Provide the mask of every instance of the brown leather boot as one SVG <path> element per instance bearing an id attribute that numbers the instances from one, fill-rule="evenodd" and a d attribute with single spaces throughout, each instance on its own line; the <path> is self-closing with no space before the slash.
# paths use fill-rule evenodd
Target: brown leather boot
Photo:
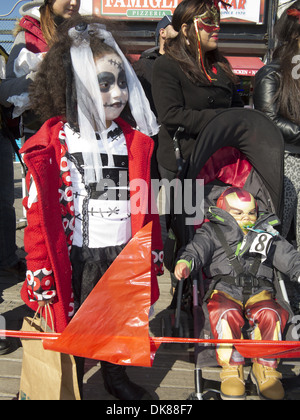
<path id="1" fill-rule="evenodd" d="M 245 400 L 246 396 L 245 388 L 244 375 L 243 365 L 234 366 L 228 365 L 230 366 L 224 366 L 220 374 L 221 382 L 221 398 L 224 400 Z"/>
<path id="2" fill-rule="evenodd" d="M 253 382 L 257 387 L 257 391 L 259 396 L 263 399 L 268 400 L 281 400 L 285 397 L 285 392 L 283 387 L 280 381 L 282 379 L 282 375 L 274 369 L 255 362 L 252 367 L 251 374 L 251 378 Z"/>

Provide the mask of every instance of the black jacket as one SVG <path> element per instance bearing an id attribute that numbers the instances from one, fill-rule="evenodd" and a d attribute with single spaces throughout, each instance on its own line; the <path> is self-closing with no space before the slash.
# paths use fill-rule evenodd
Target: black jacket
<path id="1" fill-rule="evenodd" d="M 154 103 L 151 89 L 152 77 L 153 67 L 156 59 L 162 55 L 159 52 L 159 47 L 155 47 L 147 50 L 142 53 L 139 60 L 134 63 L 133 67 L 142 85 L 146 95 L 148 99 L 152 110 L 157 117 L 157 114 Z"/>
<path id="2" fill-rule="evenodd" d="M 300 147 L 300 126 L 282 117 L 278 111 L 278 105 L 274 102 L 273 98 L 279 87 L 280 83 L 280 64 L 274 61 L 259 70 L 255 77 L 254 97 L 253 95 L 255 109 L 263 112 L 277 125 L 281 132 L 286 143 L 287 143 L 286 148 L 291 151 L 299 153 Z M 297 150 L 292 150 L 291 146 L 299 146 Z"/>
<path id="3" fill-rule="evenodd" d="M 177 62 L 164 55 L 155 60 L 153 71 L 152 88 L 152 92 L 154 101 L 158 115 L 158 121 L 161 126 L 159 134 L 158 154 L 157 156 L 159 164 L 170 171 L 177 172 L 176 161 L 173 146 L 173 137 L 178 127 L 183 127 L 185 131 L 180 141 L 182 156 L 185 160 L 189 157 L 194 146 L 197 137 L 200 131 L 209 120 L 216 115 L 216 109 L 235 107 L 242 107 L 243 103 L 235 87 L 225 74 L 221 68 L 217 68 L 217 80 L 208 85 L 201 83 L 193 84 L 186 76 L 181 69 Z"/>

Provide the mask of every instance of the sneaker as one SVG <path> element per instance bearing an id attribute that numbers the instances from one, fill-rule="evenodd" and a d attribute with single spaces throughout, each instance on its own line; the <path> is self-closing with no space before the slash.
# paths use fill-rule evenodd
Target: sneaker
<path id="1" fill-rule="evenodd" d="M 280 381 L 282 379 L 282 375 L 273 368 L 254 362 L 252 367 L 251 374 L 251 378 L 253 382 L 257 388 L 257 392 L 260 397 L 265 400 L 283 400 L 285 393 L 284 389 Z"/>
<path id="2" fill-rule="evenodd" d="M 228 366 L 224 366 L 220 374 L 221 382 L 221 398 L 224 400 L 246 400 L 246 395 L 244 378 L 244 374 L 243 365 L 239 365 L 235 366 L 230 365 Z"/>

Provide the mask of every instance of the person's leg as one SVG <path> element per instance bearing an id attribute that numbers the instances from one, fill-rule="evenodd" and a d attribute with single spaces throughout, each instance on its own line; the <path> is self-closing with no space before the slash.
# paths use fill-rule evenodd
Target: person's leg
<path id="1" fill-rule="evenodd" d="M 158 165 L 158 168 L 160 176 L 160 183 L 166 182 L 167 187 L 164 191 L 164 196 L 165 210 L 166 212 L 164 216 L 165 218 L 165 222 L 167 234 L 170 238 L 173 234 L 170 230 L 171 224 L 171 216 L 170 212 L 171 206 L 174 206 L 174 193 L 173 188 L 168 188 L 168 184 L 172 182 L 176 177 L 176 173 L 173 172 L 166 169 L 160 165 Z M 173 296 L 178 282 L 173 273 L 171 271 L 170 275 L 171 279 L 171 293 Z M 167 256 L 171 259 L 173 256 Z M 166 243 L 168 243 L 168 239 L 166 239 Z M 170 252 L 174 252 L 171 249 Z"/>
<path id="2" fill-rule="evenodd" d="M 242 329 L 244 325 L 243 308 L 242 303 L 235 300 L 223 292 L 218 291 L 214 291 L 211 296 L 207 305 L 212 332 L 215 339 L 242 339 Z M 222 366 L 243 364 L 244 360 L 242 357 L 233 347 L 226 344 L 227 345 L 219 345 L 216 350 L 218 363 Z"/>
<path id="3" fill-rule="evenodd" d="M 13 157 L 13 150 L 10 142 L 0 130 L 0 177 L 1 181 L 0 196 L 0 270 L 16 265 L 18 262 L 18 258 L 16 254 L 16 218 L 14 206 L 14 180 Z"/>
<path id="4" fill-rule="evenodd" d="M 268 291 L 264 291 L 250 298 L 246 304 L 246 315 L 253 330 L 251 336 L 255 340 L 281 340 L 283 331 L 290 315 L 272 298 L 272 294 Z M 258 393 L 263 399 L 280 400 L 284 398 L 284 390 L 280 381 L 282 375 L 276 371 L 278 362 L 277 359 L 268 359 L 258 358 L 253 360 L 253 365 L 251 373 L 251 378 L 257 387 Z"/>
<path id="5" fill-rule="evenodd" d="M 284 161 L 284 177 L 283 200 L 282 230 L 281 234 L 285 238 L 287 237 L 290 231 L 296 208 L 297 208 L 297 192 L 295 182 L 295 177 L 298 177 L 297 172 L 297 168 L 295 167 L 300 159 L 296 158 L 291 154 L 285 152 Z"/>
<path id="6" fill-rule="evenodd" d="M 105 361 L 101 361 L 101 371 L 103 376 L 105 389 L 112 395 L 116 398 L 120 400 L 132 401 L 139 400 L 153 400 L 153 397 L 144 389 L 140 386 L 130 381 L 126 373 L 126 367 L 124 366 L 116 365 Z"/>
<path id="7" fill-rule="evenodd" d="M 13 150 L 10 141 L 3 134 L 0 129 L 0 178 L 1 182 L 0 195 L 0 272 L 6 274 L 18 274 L 25 278 L 26 274 L 26 266 L 20 262 L 16 254 L 16 218 L 14 206 L 14 180 L 13 157 Z M 10 352 L 10 345 L 9 340 L 2 338 L 0 340 L 0 356 Z"/>
<path id="8" fill-rule="evenodd" d="M 232 298 L 228 295 L 219 291 L 214 291 L 211 296 L 207 305 L 212 332 L 215 339 L 242 339 L 242 329 L 244 325 L 243 311 L 243 307 L 242 303 Z M 223 345 L 218 345 L 216 351 L 217 360 L 222 369 L 220 376 L 221 380 L 221 398 L 227 400 L 241 400 L 246 398 L 243 367 L 244 363 L 244 359 L 231 345 L 225 344 Z"/>
<path id="9" fill-rule="evenodd" d="M 74 294 L 75 308 L 77 311 L 83 303 L 104 274 L 126 245 L 121 246 L 94 249 L 86 248 L 82 248 L 74 246 L 72 248 L 70 257 L 73 271 L 72 276 L 72 282 Z M 101 361 L 101 370 L 106 390 L 115 397 L 121 400 L 128 400 L 153 399 L 149 393 L 141 387 L 130 381 L 126 373 L 126 367 L 113 364 L 105 361 Z M 78 381 L 79 387 L 82 395 L 84 371 L 84 359 L 76 357 Z"/>
<path id="10" fill-rule="evenodd" d="M 295 229 L 295 233 L 297 246 L 297 250 L 300 251 L 300 157 L 296 157 L 295 161 L 294 183 L 297 196 L 297 197 L 294 220 Z"/>
<path id="11" fill-rule="evenodd" d="M 84 372 L 85 362 L 85 358 L 74 356 L 74 358 L 76 366 L 77 376 L 78 386 L 80 394 L 81 399 L 83 400 L 84 397 L 83 392 L 83 386 Z"/>
<path id="12" fill-rule="evenodd" d="M 160 174 L 161 181 L 160 179 L 161 185 L 167 184 L 164 192 L 165 208 L 166 211 L 165 216 L 166 230 L 169 231 L 171 222 L 171 216 L 170 212 L 171 206 L 174 206 L 174 192 L 173 188 L 168 188 L 168 187 L 176 177 L 176 173 L 170 171 L 164 168 L 160 165 L 158 165 L 158 169 Z"/>

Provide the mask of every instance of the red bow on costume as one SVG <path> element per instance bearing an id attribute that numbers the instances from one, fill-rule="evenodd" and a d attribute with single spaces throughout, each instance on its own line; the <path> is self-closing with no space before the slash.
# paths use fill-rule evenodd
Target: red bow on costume
<path id="1" fill-rule="evenodd" d="M 296 17 L 298 18 L 298 22 L 300 25 L 300 11 L 296 9 L 291 9 L 287 10 L 287 15 L 291 16 Z"/>

